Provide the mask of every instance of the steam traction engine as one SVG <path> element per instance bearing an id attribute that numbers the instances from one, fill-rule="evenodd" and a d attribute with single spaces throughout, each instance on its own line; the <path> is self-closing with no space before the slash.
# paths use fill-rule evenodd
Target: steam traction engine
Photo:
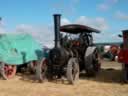
<path id="1" fill-rule="evenodd" d="M 121 47 L 118 57 L 118 61 L 122 63 L 122 69 L 123 75 L 123 79 L 126 83 L 128 80 L 128 30 L 124 30 L 122 31 L 123 35 L 124 36 L 120 35 L 118 36 L 123 37 L 123 42 L 120 47 Z"/>
<path id="2" fill-rule="evenodd" d="M 55 47 L 49 51 L 49 62 L 47 70 L 49 75 L 48 76 L 52 78 L 61 78 L 62 76 L 66 76 L 69 82 L 72 84 L 79 78 L 79 72 L 83 70 L 85 70 L 88 75 L 93 76 L 98 72 L 100 68 L 100 64 L 98 54 L 97 48 L 94 46 L 93 45 L 93 41 L 92 32 L 99 33 L 99 31 L 89 27 L 82 25 L 72 24 L 68 25 L 60 26 L 60 16 L 59 14 L 55 14 L 54 17 L 55 36 Z M 66 34 L 62 34 L 62 33 L 65 33 Z M 74 36 L 74 37 L 72 36 L 73 34 Z M 61 34 L 60 31 L 62 32 Z"/>

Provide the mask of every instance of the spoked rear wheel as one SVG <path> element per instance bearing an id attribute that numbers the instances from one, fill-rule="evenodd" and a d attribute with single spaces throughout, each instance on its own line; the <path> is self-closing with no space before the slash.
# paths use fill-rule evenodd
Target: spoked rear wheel
<path id="1" fill-rule="evenodd" d="M 46 79 L 47 65 L 48 62 L 46 58 L 44 58 L 40 61 L 39 62 L 36 69 L 36 73 L 37 81 L 38 79 L 41 83 L 42 82 Z"/>
<path id="2" fill-rule="evenodd" d="M 8 65 L 4 63 L 2 63 L 1 68 L 1 74 L 2 76 L 5 80 L 10 79 L 14 77 L 16 73 L 16 68 L 17 70 L 16 65 Z"/>
<path id="3" fill-rule="evenodd" d="M 67 65 L 67 73 L 66 73 L 68 81 L 70 82 L 68 83 L 74 84 L 75 84 L 75 83 L 79 78 L 79 66 L 77 58 L 70 58 Z"/>
<path id="4" fill-rule="evenodd" d="M 87 62 L 85 62 L 86 64 L 85 65 L 86 69 L 85 67 L 87 75 L 90 76 L 97 76 L 95 75 L 99 72 L 101 64 L 100 62 L 100 58 L 97 50 L 95 50 L 92 54 L 87 57 L 85 61 Z"/>

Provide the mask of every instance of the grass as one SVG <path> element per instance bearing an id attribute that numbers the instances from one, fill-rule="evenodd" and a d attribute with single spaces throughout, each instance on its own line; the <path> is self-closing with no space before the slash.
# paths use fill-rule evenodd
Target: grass
<path id="1" fill-rule="evenodd" d="M 12 79 L 7 81 L 5 80 L 0 80 L 0 96 L 128 96 L 128 84 L 122 84 L 121 81 L 121 66 L 119 63 L 113 62 L 108 62 L 104 61 L 102 64 L 102 69 L 101 71 L 96 77 L 92 78 L 88 78 L 84 76 L 81 76 L 79 81 L 77 84 L 73 85 L 68 85 L 67 83 L 63 83 L 60 81 L 56 81 L 40 83 L 35 82 L 32 78 L 34 77 L 29 75 L 26 75 L 28 76 L 21 74 L 22 75 L 17 75 L 16 77 Z M 66 80 L 65 82 L 67 82 Z"/>

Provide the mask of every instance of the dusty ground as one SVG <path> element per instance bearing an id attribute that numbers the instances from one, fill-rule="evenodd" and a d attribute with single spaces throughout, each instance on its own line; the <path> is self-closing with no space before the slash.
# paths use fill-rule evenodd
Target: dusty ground
<path id="1" fill-rule="evenodd" d="M 42 83 L 37 83 L 32 80 L 31 76 L 27 77 L 24 75 L 20 76 L 18 75 L 14 78 L 10 80 L 6 81 L 4 80 L 0 80 L 0 96 L 128 96 L 128 84 L 122 84 L 121 81 L 121 66 L 119 63 L 111 62 L 103 62 L 102 65 L 102 70 L 97 77 L 93 78 L 88 78 L 84 76 L 81 77 L 79 81 L 76 85 L 69 85 L 65 82 L 66 83 L 62 83 L 61 81 L 46 82 Z"/>

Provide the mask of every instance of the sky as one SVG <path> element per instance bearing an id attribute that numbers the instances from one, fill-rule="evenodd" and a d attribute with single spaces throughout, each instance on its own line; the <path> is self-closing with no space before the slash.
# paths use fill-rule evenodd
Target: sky
<path id="1" fill-rule="evenodd" d="M 41 44 L 51 46 L 53 45 L 54 37 L 53 18 L 53 14 L 58 13 L 62 15 L 61 18 L 61 25 L 63 25 L 73 23 L 86 25 L 100 30 L 102 32 L 99 34 L 93 34 L 95 43 L 96 42 L 117 42 L 122 40 L 116 35 L 121 34 L 121 30 L 128 29 L 128 10 L 127 3 L 128 5 L 128 0 L 0 0 L 0 17 L 2 17 L 2 21 L 0 21 L 0 33 L 29 33 L 37 39 Z"/>

